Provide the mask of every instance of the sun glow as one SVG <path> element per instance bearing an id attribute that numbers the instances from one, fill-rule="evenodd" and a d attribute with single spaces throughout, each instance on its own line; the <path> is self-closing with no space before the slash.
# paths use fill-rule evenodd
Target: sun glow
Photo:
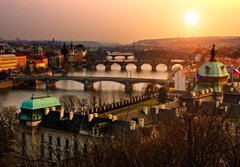
<path id="1" fill-rule="evenodd" d="M 198 22 L 198 15 L 195 11 L 192 11 L 188 12 L 185 16 L 185 20 L 186 24 L 190 25 L 191 26 L 196 25 Z"/>

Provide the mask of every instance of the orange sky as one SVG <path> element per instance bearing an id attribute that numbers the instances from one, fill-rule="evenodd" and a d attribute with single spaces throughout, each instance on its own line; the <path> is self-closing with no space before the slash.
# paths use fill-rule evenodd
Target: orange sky
<path id="1" fill-rule="evenodd" d="M 240 0 L 0 0 L 0 37 L 11 39 L 18 37 L 24 39 L 52 39 L 53 37 L 57 40 L 91 40 L 109 42 L 114 42 L 129 43 L 137 40 L 144 39 L 154 38 L 200 36 L 235 36 L 240 35 Z M 196 11 L 199 16 L 199 22 L 194 26 L 188 26 L 184 20 L 184 16 L 189 11 Z"/>

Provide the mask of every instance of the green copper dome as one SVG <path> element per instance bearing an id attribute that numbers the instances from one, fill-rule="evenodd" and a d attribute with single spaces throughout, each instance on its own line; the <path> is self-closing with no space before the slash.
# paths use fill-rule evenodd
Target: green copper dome
<path id="1" fill-rule="evenodd" d="M 33 49 L 36 51 L 42 51 L 43 50 L 42 47 L 38 46 L 37 46 Z"/>
<path id="2" fill-rule="evenodd" d="M 222 63 L 218 61 L 209 61 L 205 63 L 200 67 L 198 74 L 199 73 L 201 76 L 206 77 L 225 77 L 229 76 L 229 74 L 227 70 L 226 65 L 225 65 Z"/>
<path id="3" fill-rule="evenodd" d="M 58 99 L 50 96 L 45 96 L 43 97 L 36 97 L 38 98 L 32 97 L 31 99 L 27 100 L 25 100 L 22 104 L 21 109 L 28 109 L 32 110 L 46 108 L 48 107 L 59 106 L 61 105 Z"/>

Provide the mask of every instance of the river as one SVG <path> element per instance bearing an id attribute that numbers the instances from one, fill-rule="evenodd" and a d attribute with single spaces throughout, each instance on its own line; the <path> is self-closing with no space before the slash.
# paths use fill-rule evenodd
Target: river
<path id="1" fill-rule="evenodd" d="M 142 65 L 142 72 L 136 72 L 136 67 L 132 64 L 128 64 L 126 72 L 121 72 L 119 64 L 113 64 L 111 72 L 104 72 L 105 67 L 102 65 L 97 65 L 97 71 L 93 72 L 84 70 L 80 72 L 69 72 L 68 75 L 75 76 L 89 76 L 95 77 L 93 76 L 103 77 L 108 76 L 108 77 L 139 78 L 147 78 L 164 79 L 168 79 L 168 74 L 164 65 L 159 65 L 156 72 L 151 72 L 151 66 L 146 64 Z M 39 96 L 46 95 L 47 93 L 45 88 L 45 84 L 40 84 L 36 89 L 27 88 L 4 90 L 0 90 L 0 102 L 6 105 L 15 105 L 20 108 L 22 102 L 27 99 L 29 99 L 32 95 Z M 62 95 L 66 94 L 71 95 L 76 95 L 82 98 L 90 98 L 90 92 L 83 91 L 83 84 L 75 81 L 58 81 L 56 84 L 56 88 L 50 91 L 51 95 L 58 98 Z M 102 100 L 106 103 L 112 102 L 113 100 L 117 101 L 121 97 L 125 96 L 124 91 L 124 85 L 114 82 L 109 82 L 101 81 L 102 95 Z M 146 85 L 146 83 L 133 84 L 134 94 L 140 94 L 143 90 Z M 99 82 L 94 84 L 94 89 L 98 89 L 100 84 Z"/>

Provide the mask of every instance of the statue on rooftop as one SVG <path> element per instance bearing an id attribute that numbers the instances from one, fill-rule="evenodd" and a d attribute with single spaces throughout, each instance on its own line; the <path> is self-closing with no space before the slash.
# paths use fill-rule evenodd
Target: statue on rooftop
<path id="1" fill-rule="evenodd" d="M 215 44 L 213 44 L 213 46 L 211 50 L 211 56 L 210 61 L 215 61 L 216 52 L 215 48 Z"/>

